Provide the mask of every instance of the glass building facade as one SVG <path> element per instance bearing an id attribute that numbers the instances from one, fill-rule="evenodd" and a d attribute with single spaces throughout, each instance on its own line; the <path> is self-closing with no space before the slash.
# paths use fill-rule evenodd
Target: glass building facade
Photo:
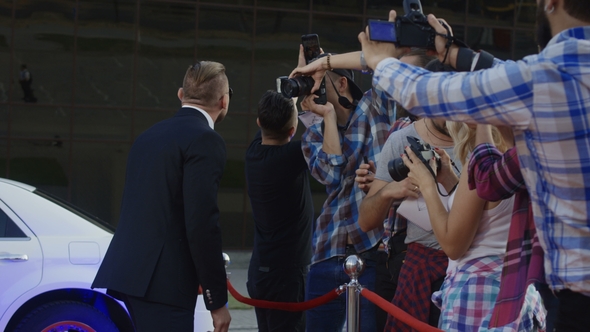
<path id="1" fill-rule="evenodd" d="M 215 127 L 227 143 L 228 159 L 219 194 L 224 247 L 230 249 L 250 249 L 253 239 L 253 224 L 244 175 L 244 157 L 246 148 L 256 132 L 256 108 L 259 97 L 267 90 L 276 88 L 275 79 L 290 72 L 296 66 L 300 36 L 307 33 L 318 33 L 323 51 L 337 53 L 360 50 L 357 34 L 365 27 L 367 19 L 386 19 L 390 8 L 403 13 L 402 0 L 226 0 L 204 1 L 128 0 L 0 0 L 0 164 L 0 176 L 34 185 L 67 200 L 110 223 L 117 224 L 124 181 L 127 155 L 134 138 L 153 124 L 174 114 L 180 105 L 176 95 L 188 66 L 199 60 L 214 60 L 224 64 L 234 93 L 227 118 Z M 452 27 L 455 35 L 464 40 L 474 49 L 485 49 L 501 59 L 519 59 L 538 50 L 533 36 L 536 8 L 535 0 L 422 0 L 423 10 L 445 19 Z M 33 78 L 32 86 L 37 103 L 25 102 L 19 80 L 21 64 L 26 64 Z M 324 188 L 312 179 L 316 215 L 320 211 L 325 195 Z M 358 73 L 356 82 L 365 89 L 370 88 L 370 76 Z"/>

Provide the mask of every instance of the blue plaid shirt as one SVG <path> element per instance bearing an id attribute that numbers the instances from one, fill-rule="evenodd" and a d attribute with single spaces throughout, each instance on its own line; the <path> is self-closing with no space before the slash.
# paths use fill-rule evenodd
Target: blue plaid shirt
<path id="1" fill-rule="evenodd" d="M 377 66 L 373 79 L 373 84 L 387 90 L 390 97 L 417 116 L 439 117 L 473 123 L 485 123 L 511 126 L 515 131 L 517 151 L 523 174 L 533 205 L 533 213 L 541 244 L 545 252 L 545 269 L 548 283 L 554 290 L 567 289 L 590 296 L 590 188 L 590 62 L 590 25 L 566 30 L 555 36 L 540 54 L 527 56 L 522 61 L 498 63 L 494 68 L 470 73 L 430 73 L 422 69 L 404 64 L 394 59 L 386 59 Z"/>
<path id="2" fill-rule="evenodd" d="M 337 256 L 345 256 L 347 237 L 351 239 L 358 254 L 375 246 L 381 238 L 383 230 L 375 229 L 368 232 L 363 232 L 357 223 L 360 203 L 366 194 L 355 184 L 355 172 L 363 161 L 363 155 L 376 163 L 382 147 L 386 140 L 390 126 L 394 119 L 394 103 L 384 92 L 377 89 L 373 89 L 366 92 L 356 108 L 351 114 L 347 126 L 338 129 L 343 155 L 326 154 L 322 149 L 323 139 L 323 122 L 310 126 L 304 133 L 302 137 L 302 150 L 307 161 L 313 177 L 326 186 L 327 198 L 322 208 L 321 214 L 315 222 L 312 241 L 313 249 L 312 264 Z"/>

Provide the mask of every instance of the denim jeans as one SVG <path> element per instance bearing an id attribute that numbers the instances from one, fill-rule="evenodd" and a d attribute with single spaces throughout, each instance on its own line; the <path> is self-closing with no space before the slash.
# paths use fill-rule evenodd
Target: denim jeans
<path id="1" fill-rule="evenodd" d="M 307 283 L 306 300 L 314 299 L 321 296 L 350 281 L 349 277 L 345 272 L 343 268 L 345 257 L 333 257 L 333 258 L 313 264 L 310 268 L 308 275 Z M 306 320 L 307 332 L 340 332 L 344 326 L 346 318 L 346 293 L 344 293 L 334 300 L 325 304 L 312 309 L 306 312 Z M 358 278 L 359 283 L 365 288 L 375 292 L 376 260 L 377 251 L 373 250 L 359 255 L 363 260 L 365 264 L 365 268 Z M 359 294 L 360 298 L 360 331 L 365 332 L 373 332 L 376 330 L 375 319 L 375 314 L 376 306 Z"/>

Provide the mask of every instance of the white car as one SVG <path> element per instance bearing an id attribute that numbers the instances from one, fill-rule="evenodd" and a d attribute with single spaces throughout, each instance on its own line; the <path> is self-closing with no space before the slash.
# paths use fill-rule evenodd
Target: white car
<path id="1" fill-rule="evenodd" d="M 0 178 L 0 331 L 48 331 L 133 331 L 131 321 L 123 303 L 105 294 L 103 289 L 90 289 L 92 282 L 113 236 L 114 227 L 78 209 L 72 205 L 25 184 Z M 199 295 L 195 315 L 195 331 L 212 331 L 213 327 L 210 312 L 206 310 L 203 300 Z"/>

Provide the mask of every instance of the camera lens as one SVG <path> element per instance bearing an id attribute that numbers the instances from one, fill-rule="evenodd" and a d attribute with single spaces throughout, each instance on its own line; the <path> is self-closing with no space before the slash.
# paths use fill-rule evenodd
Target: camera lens
<path id="1" fill-rule="evenodd" d="M 281 85 L 280 87 L 282 95 L 287 98 L 292 98 L 298 96 L 299 89 L 298 86 L 297 82 L 293 79 L 285 79 L 281 81 Z"/>
<path id="2" fill-rule="evenodd" d="M 293 78 L 282 80 L 281 85 L 281 92 L 285 97 L 289 98 L 298 97 L 302 96 L 309 95 L 314 84 L 313 78 L 306 76 L 302 76 Z"/>
<path id="3" fill-rule="evenodd" d="M 405 164 L 404 163 L 402 158 L 397 158 L 392 160 L 391 160 L 388 165 L 388 170 L 390 175 L 394 181 L 399 182 L 403 180 L 408 176 L 409 170 Z"/>

